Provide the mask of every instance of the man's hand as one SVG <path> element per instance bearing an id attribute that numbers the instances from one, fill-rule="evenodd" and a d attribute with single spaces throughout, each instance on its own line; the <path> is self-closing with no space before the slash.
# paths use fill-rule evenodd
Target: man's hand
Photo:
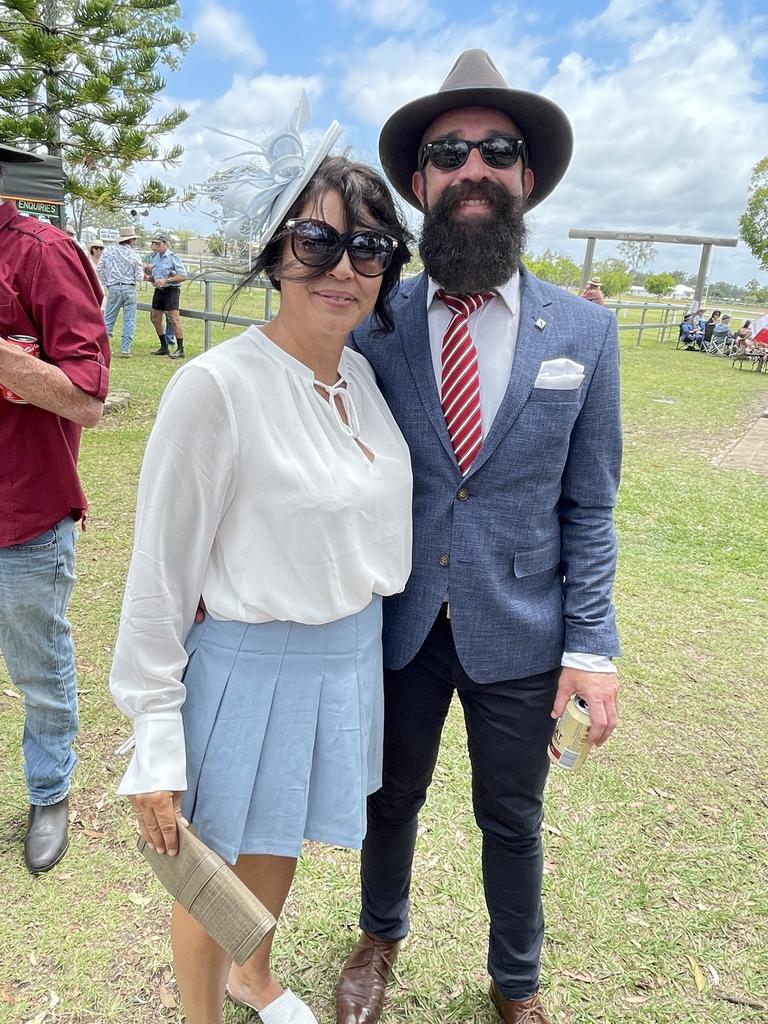
<path id="1" fill-rule="evenodd" d="M 151 848 L 157 852 L 175 856 L 178 851 L 178 823 L 185 827 L 190 823 L 181 816 L 180 808 L 181 792 L 160 791 L 133 795 L 129 797 L 137 818 L 141 834 Z"/>
<path id="2" fill-rule="evenodd" d="M 155 282 L 155 286 L 158 287 L 162 287 L 167 283 L 167 279 L 156 279 Z"/>
<path id="3" fill-rule="evenodd" d="M 585 700 L 589 706 L 591 723 L 587 739 L 590 744 L 600 746 L 607 740 L 616 727 L 618 720 L 618 705 L 617 701 L 619 688 L 617 675 L 613 673 L 590 672 L 567 667 L 563 667 L 559 678 L 557 694 L 551 715 L 556 719 L 562 715 L 571 696 L 576 693 Z"/>

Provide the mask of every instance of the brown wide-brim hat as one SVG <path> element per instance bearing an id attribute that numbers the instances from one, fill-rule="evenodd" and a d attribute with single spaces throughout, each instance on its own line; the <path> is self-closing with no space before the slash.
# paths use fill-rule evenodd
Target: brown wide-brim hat
<path id="1" fill-rule="evenodd" d="M 528 163 L 535 175 L 534 188 L 528 200 L 528 208 L 538 204 L 554 190 L 569 165 L 573 149 L 573 135 L 570 123 L 563 111 L 553 102 L 538 94 L 510 89 L 488 54 L 483 49 L 470 49 L 460 55 L 438 92 L 410 102 L 392 114 L 383 127 L 379 141 L 380 160 L 387 177 L 401 196 L 418 209 L 422 207 L 411 187 L 413 173 L 418 169 L 419 148 L 425 133 L 435 119 L 449 110 L 465 107 L 489 107 L 503 112 L 518 125 L 526 142 Z"/>
<path id="2" fill-rule="evenodd" d="M 10 146 L 4 143 L 0 143 L 0 162 L 6 163 L 17 162 L 44 162 L 43 157 L 37 154 Z"/>

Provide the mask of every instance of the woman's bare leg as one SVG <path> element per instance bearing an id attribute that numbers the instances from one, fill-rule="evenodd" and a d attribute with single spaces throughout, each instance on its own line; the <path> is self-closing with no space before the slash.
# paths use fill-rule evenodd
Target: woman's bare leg
<path id="1" fill-rule="evenodd" d="M 278 920 L 292 883 L 297 862 L 296 858 L 282 857 L 270 855 L 241 855 L 233 869 L 240 878 Z M 283 991 L 283 987 L 271 974 L 270 959 L 275 928 L 268 934 L 251 958 L 241 967 L 232 964 L 229 971 L 228 984 L 230 990 L 235 997 L 259 1009 L 276 999 Z M 188 1020 L 188 1024 L 197 1024 L 197 1021 Z"/>
<path id="2" fill-rule="evenodd" d="M 171 932 L 175 972 L 186 1017 L 187 1024 L 221 1024 L 227 972 L 232 959 L 177 902 L 173 909 Z"/>

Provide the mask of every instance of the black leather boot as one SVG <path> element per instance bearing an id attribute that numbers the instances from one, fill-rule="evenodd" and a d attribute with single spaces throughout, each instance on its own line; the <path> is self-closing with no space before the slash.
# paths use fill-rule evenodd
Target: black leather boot
<path id="1" fill-rule="evenodd" d="M 68 796 L 57 803 L 47 806 L 30 806 L 28 824 L 25 840 L 25 862 L 31 874 L 43 873 L 53 867 L 63 858 L 68 846 L 68 829 L 69 825 L 68 810 Z"/>
<path id="2" fill-rule="evenodd" d="M 170 356 L 171 359 L 185 359 L 184 343 L 183 339 L 177 339 L 177 344 L 176 351 L 172 354 Z"/>
<path id="3" fill-rule="evenodd" d="M 161 336 L 158 336 L 160 343 L 160 347 L 155 351 L 150 354 L 158 356 L 165 356 L 169 355 L 169 350 L 166 336 L 165 335 Z"/>

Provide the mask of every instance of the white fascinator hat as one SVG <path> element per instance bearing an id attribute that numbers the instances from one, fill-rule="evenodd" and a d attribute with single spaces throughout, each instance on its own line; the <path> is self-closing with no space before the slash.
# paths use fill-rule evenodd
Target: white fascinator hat
<path id="1" fill-rule="evenodd" d="M 303 92 L 286 128 L 275 132 L 259 143 L 214 128 L 210 130 L 248 144 L 249 149 L 227 159 L 236 162 L 219 174 L 216 179 L 198 186 L 198 190 L 222 206 L 222 227 L 227 237 L 255 242 L 262 248 L 274 234 L 289 209 L 308 183 L 341 134 L 341 125 L 334 120 L 316 147 L 309 154 L 302 133 L 310 118 L 310 109 L 307 94 Z"/>

